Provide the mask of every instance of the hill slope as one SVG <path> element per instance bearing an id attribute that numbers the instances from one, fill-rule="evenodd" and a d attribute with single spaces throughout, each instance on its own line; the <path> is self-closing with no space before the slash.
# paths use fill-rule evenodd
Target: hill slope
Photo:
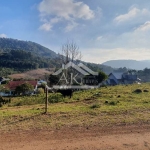
<path id="1" fill-rule="evenodd" d="M 129 60 L 109 60 L 111 61 L 104 62 L 103 65 L 106 65 L 114 68 L 118 68 L 125 67 L 130 69 L 141 70 L 145 69 L 146 68 L 150 68 L 150 61 L 143 61 Z"/>
<path id="2" fill-rule="evenodd" d="M 50 59 L 41 57 L 34 55 L 30 52 L 28 52 L 21 50 L 10 50 L 12 51 L 5 53 L 7 52 L 1 52 L 0 55 L 0 68 L 9 68 L 13 69 L 17 71 L 22 71 L 34 69 L 41 68 L 46 68 L 55 66 L 58 64 L 53 60 L 56 58 Z"/>
<path id="3" fill-rule="evenodd" d="M 35 55 L 44 57 L 49 58 L 53 58 L 57 57 L 57 54 L 53 51 L 43 46 L 42 46 L 39 44 L 29 41 L 23 41 L 15 39 L 5 38 L 0 38 L 0 51 L 3 52 L 8 52 L 12 50 L 22 50 L 24 51 L 33 53 Z"/>

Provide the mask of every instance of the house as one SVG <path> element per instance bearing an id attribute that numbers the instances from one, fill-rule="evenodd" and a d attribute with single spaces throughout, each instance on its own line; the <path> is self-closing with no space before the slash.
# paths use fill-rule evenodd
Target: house
<path id="1" fill-rule="evenodd" d="M 138 82 L 140 82 L 140 80 L 136 74 L 128 73 L 129 72 L 124 73 L 118 72 L 113 72 L 115 73 L 111 73 L 108 75 L 108 79 L 104 82 L 104 84 L 108 85 L 112 85 L 127 84 L 132 84 Z"/>
<path id="2" fill-rule="evenodd" d="M 37 90 L 37 88 L 38 82 L 34 80 L 32 81 L 33 80 L 29 81 L 10 81 L 7 86 L 10 91 L 9 94 L 10 96 L 14 94 L 16 87 L 25 83 L 29 83 L 29 84 L 33 85 L 34 89 L 33 92 L 36 92 Z"/>
<path id="3" fill-rule="evenodd" d="M 0 77 L 0 83 L 3 79 L 3 77 Z"/>
<path id="4" fill-rule="evenodd" d="M 47 82 L 43 80 L 39 80 L 37 84 L 39 85 L 43 84 L 47 85 Z"/>
<path id="5" fill-rule="evenodd" d="M 139 79 L 137 75 L 132 73 L 124 73 L 122 76 L 124 84 L 132 84 L 138 82 L 138 83 L 142 80 L 140 79 Z"/>
<path id="6" fill-rule="evenodd" d="M 122 84 L 123 83 L 122 74 L 123 73 L 117 72 L 113 73 L 111 73 L 108 75 L 108 79 L 105 81 L 107 85 L 115 85 Z"/>
<path id="7" fill-rule="evenodd" d="M 4 83 L 6 80 L 6 82 L 10 80 L 10 79 L 2 77 L 0 77 L 0 84 Z"/>

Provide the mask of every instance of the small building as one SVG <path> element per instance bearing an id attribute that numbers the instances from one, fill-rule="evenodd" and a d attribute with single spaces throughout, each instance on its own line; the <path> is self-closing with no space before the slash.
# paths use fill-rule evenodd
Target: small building
<path id="1" fill-rule="evenodd" d="M 124 83 L 123 82 L 122 77 L 122 73 L 116 72 L 118 73 L 110 73 L 108 76 L 108 78 L 106 82 L 108 85 L 116 85 Z"/>
<path id="2" fill-rule="evenodd" d="M 0 84 L 4 83 L 6 80 L 6 82 L 10 80 L 9 78 L 0 77 Z"/>
<path id="3" fill-rule="evenodd" d="M 141 81 L 136 74 L 129 73 L 127 72 L 128 73 L 115 72 L 114 73 L 110 73 L 108 76 L 108 78 L 104 83 L 107 85 L 115 85 L 124 84 L 128 84 L 139 83 Z"/>
<path id="4" fill-rule="evenodd" d="M 37 90 L 37 85 L 38 85 L 37 81 L 33 80 L 34 81 L 10 81 L 7 86 L 10 91 L 9 96 L 10 94 L 10 96 L 14 94 L 16 87 L 25 83 L 27 83 L 31 84 L 34 88 L 33 92 L 36 92 Z"/>

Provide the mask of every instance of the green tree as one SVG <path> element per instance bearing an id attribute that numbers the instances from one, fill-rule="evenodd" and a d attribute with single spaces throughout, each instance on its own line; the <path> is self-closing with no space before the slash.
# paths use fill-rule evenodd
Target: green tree
<path id="1" fill-rule="evenodd" d="M 105 72 L 99 71 L 98 74 L 97 78 L 98 82 L 99 83 L 100 83 L 109 77 L 104 73 Z"/>
<path id="2" fill-rule="evenodd" d="M 20 95 L 22 93 L 24 95 L 25 95 L 32 92 L 34 88 L 33 85 L 32 85 L 28 83 L 24 83 L 16 87 L 15 92 Z"/>
<path id="3" fill-rule="evenodd" d="M 56 85 L 59 81 L 59 77 L 51 74 L 49 77 L 49 80 L 50 86 Z"/>

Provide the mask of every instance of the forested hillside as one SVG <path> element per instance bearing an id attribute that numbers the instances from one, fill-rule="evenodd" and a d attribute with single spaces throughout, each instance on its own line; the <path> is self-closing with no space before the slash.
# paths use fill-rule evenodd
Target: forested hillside
<path id="1" fill-rule="evenodd" d="M 12 50 L 22 50 L 24 51 L 33 53 L 35 55 L 44 57 L 49 58 L 53 58 L 57 57 L 57 54 L 53 51 L 43 46 L 42 46 L 39 44 L 29 41 L 23 41 L 15 39 L 5 38 L 0 38 L 0 51 L 3 52 L 10 52 Z"/>
<path id="2" fill-rule="evenodd" d="M 6 76 L 11 74 L 25 71 L 34 69 L 41 68 L 55 67 L 58 65 L 58 61 L 56 61 L 56 60 L 58 56 L 56 53 L 41 45 L 30 41 L 23 41 L 15 39 L 5 38 L 0 38 L 0 76 Z"/>
<path id="3" fill-rule="evenodd" d="M 21 50 L 12 50 L 8 52 L 0 52 L 0 76 L 6 76 L 14 73 L 21 72 L 34 69 L 41 68 L 52 68 L 57 66 L 58 64 L 54 57 L 53 59 L 41 57 L 35 55 L 30 52 L 28 52 Z"/>

